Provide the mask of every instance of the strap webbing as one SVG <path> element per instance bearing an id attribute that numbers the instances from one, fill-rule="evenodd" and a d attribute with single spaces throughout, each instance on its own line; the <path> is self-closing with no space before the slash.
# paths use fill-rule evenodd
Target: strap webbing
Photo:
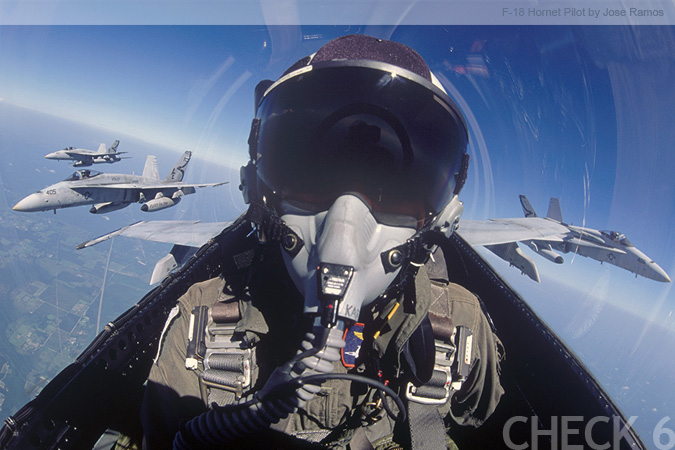
<path id="1" fill-rule="evenodd" d="M 354 432 L 351 438 L 349 445 L 350 450 L 375 450 L 372 444 L 366 435 L 365 428 L 359 426 Z"/>
<path id="2" fill-rule="evenodd" d="M 429 405 L 413 402 L 408 402 L 408 420 L 411 442 L 411 447 L 413 450 L 428 449 L 443 449 L 447 448 L 446 439 L 446 432 L 444 423 L 438 410 L 437 405 Z"/>

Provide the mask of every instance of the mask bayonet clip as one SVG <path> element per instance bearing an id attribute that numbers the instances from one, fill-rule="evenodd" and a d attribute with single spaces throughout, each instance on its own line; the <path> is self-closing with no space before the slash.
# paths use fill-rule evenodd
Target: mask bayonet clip
<path id="1" fill-rule="evenodd" d="M 321 263 L 318 268 L 318 296 L 321 301 L 321 324 L 325 327 L 334 327 L 338 320 L 338 315 L 339 303 L 343 299 L 350 282 L 353 276 L 354 268 L 350 266 L 326 263 Z"/>

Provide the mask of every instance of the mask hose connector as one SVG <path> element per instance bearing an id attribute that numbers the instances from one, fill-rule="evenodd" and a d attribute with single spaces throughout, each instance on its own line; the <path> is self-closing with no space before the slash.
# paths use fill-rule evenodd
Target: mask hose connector
<path id="1" fill-rule="evenodd" d="M 338 312 L 340 301 L 343 299 L 354 273 L 354 268 L 350 266 L 335 264 L 321 263 L 318 268 L 317 274 L 318 280 L 318 297 L 322 304 L 321 315 L 321 325 L 326 328 L 334 327 L 338 321 Z"/>

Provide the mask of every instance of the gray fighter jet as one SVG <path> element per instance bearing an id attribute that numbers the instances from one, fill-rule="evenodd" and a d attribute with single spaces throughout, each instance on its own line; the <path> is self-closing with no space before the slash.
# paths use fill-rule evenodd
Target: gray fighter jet
<path id="1" fill-rule="evenodd" d="M 127 158 L 118 156 L 128 152 L 118 152 L 117 148 L 119 144 L 119 140 L 115 140 L 111 147 L 106 148 L 105 144 L 101 143 L 97 151 L 70 147 L 45 155 L 45 159 L 58 160 L 63 160 L 74 161 L 73 167 L 88 166 L 100 163 L 114 163 Z"/>
<path id="2" fill-rule="evenodd" d="M 563 222 L 559 199 L 551 198 L 546 218 L 539 218 L 525 195 L 519 195 L 525 218 L 516 218 L 494 219 L 487 221 L 478 221 L 464 220 L 460 221 L 458 234 L 473 246 L 484 246 L 495 254 L 520 270 L 535 281 L 540 282 L 537 266 L 532 259 L 523 252 L 518 243 L 519 241 L 541 256 L 557 264 L 563 264 L 563 257 L 556 252 L 576 254 L 612 264 L 644 277 L 661 282 L 671 282 L 669 276 L 662 268 L 627 240 L 625 235 L 616 231 L 601 231 L 567 224 Z"/>
<path id="3" fill-rule="evenodd" d="M 165 179 L 161 180 L 159 176 L 156 157 L 151 155 L 147 157 L 142 176 L 123 174 L 106 174 L 85 169 L 79 170 L 65 180 L 45 188 L 24 198 L 12 208 L 16 211 L 29 212 L 54 210 L 58 209 L 92 204 L 90 212 L 95 214 L 106 213 L 124 208 L 133 203 L 140 203 L 142 211 L 156 211 L 176 205 L 184 195 L 193 194 L 197 188 L 218 186 L 228 182 L 191 184 L 181 183 L 191 156 L 191 151 L 186 151 Z"/>

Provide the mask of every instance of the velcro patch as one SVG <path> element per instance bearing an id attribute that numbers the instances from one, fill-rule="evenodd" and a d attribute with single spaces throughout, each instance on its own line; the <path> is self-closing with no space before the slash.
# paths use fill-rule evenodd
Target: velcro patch
<path id="1" fill-rule="evenodd" d="M 341 351 L 341 357 L 343 365 L 348 368 L 355 367 L 355 363 L 359 353 L 363 340 L 363 335 L 364 323 L 356 323 L 345 331 L 343 338 L 345 342 L 345 346 Z"/>

